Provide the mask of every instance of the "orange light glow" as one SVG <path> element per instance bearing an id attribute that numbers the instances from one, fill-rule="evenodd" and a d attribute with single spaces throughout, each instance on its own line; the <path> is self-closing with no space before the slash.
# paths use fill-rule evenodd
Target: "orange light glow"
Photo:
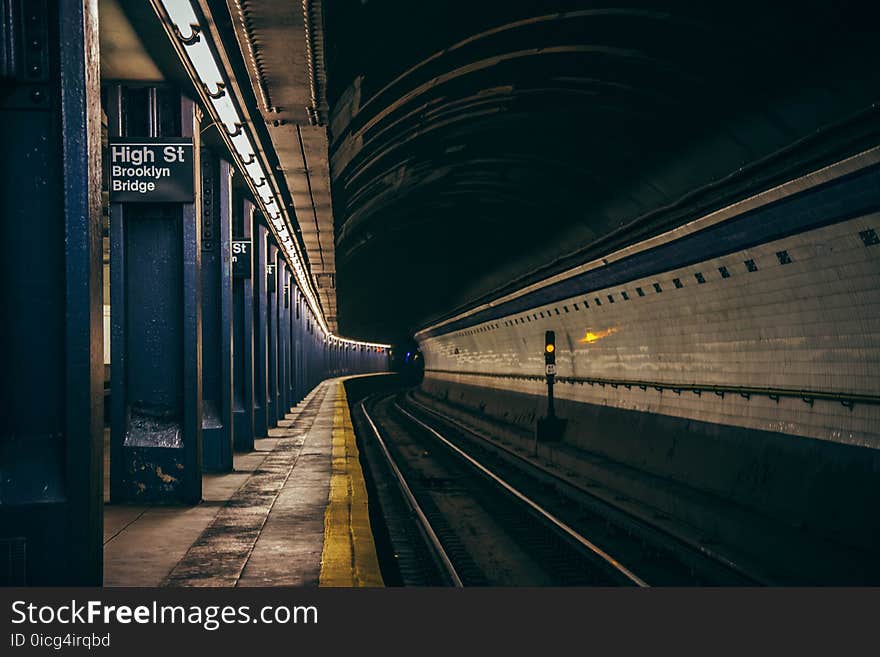
<path id="1" fill-rule="evenodd" d="M 551 353 L 555 350 L 555 346 L 552 344 L 547 344 L 545 348 L 547 353 Z"/>
<path id="2" fill-rule="evenodd" d="M 588 330 L 583 338 L 578 341 L 581 343 L 591 344 L 615 333 L 619 330 L 617 327 L 610 327 L 610 328 L 600 331 L 595 332 Z"/>

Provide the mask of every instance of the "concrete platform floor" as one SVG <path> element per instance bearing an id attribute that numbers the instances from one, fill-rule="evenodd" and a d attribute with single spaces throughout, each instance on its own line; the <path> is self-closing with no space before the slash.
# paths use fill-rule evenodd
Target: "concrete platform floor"
<path id="1" fill-rule="evenodd" d="M 262 439 L 256 439 L 254 452 L 235 454 L 233 473 L 203 475 L 203 503 L 190 507 L 109 505 L 109 446 L 105 451 L 104 586 L 382 586 L 368 515 L 367 499 L 342 379 L 330 379 L 318 386 Z"/>

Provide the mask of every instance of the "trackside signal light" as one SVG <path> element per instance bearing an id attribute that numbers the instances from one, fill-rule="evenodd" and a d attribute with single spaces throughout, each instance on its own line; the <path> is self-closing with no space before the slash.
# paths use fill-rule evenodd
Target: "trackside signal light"
<path id="1" fill-rule="evenodd" d="M 545 360 L 545 364 L 550 365 L 555 363 L 555 331 L 549 330 L 545 332 L 545 346 L 544 350 Z"/>
<path id="2" fill-rule="evenodd" d="M 566 425 L 566 420 L 556 417 L 553 390 L 557 373 L 557 368 L 555 360 L 556 351 L 554 330 L 547 330 L 545 334 L 544 354 L 545 358 L 545 375 L 547 387 L 547 416 L 537 418 L 535 441 L 535 456 L 538 452 L 538 443 L 542 441 L 557 441 L 561 439 Z"/>

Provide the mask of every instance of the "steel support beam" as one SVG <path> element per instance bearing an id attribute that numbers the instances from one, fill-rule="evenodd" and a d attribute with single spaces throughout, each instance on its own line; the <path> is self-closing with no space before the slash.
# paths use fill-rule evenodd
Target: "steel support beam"
<path id="1" fill-rule="evenodd" d="M 267 360 L 267 423 L 270 428 L 277 426 L 278 418 L 278 335 L 278 278 L 277 265 L 279 258 L 279 251 L 272 238 L 268 238 L 266 278 L 267 277 L 267 316 L 268 337 Z"/>
<path id="2" fill-rule="evenodd" d="M 231 269 L 232 175 L 233 171 L 229 162 L 214 157 L 208 149 L 202 149 L 202 233 L 201 237 L 202 315 L 202 357 L 203 417 L 202 422 L 203 466 L 206 471 L 228 472 L 233 469 L 232 388 L 232 274 Z"/>
<path id="3" fill-rule="evenodd" d="M 234 239 L 244 243 L 244 247 L 248 251 L 233 256 L 242 259 L 238 266 L 239 273 L 234 276 L 233 285 L 233 432 L 234 446 L 236 450 L 247 451 L 254 449 L 254 417 L 255 409 L 254 386 L 254 303 L 253 266 L 254 248 L 252 239 L 254 207 L 250 199 L 238 200 L 235 207 L 234 224 Z"/>
<path id="4" fill-rule="evenodd" d="M 278 393 L 279 407 L 279 419 L 283 419 L 290 410 L 289 395 L 289 339 L 290 335 L 289 312 L 289 270 L 283 257 L 279 256 L 278 267 L 279 291 L 278 302 L 279 346 L 278 371 L 279 387 Z"/>
<path id="5" fill-rule="evenodd" d="M 199 123 L 195 103 L 170 87 L 114 86 L 107 89 L 107 108 L 111 142 L 114 137 L 185 137 L 193 140 L 195 199 L 193 203 L 111 203 L 111 501 L 115 503 L 196 504 L 201 500 L 202 460 L 201 286 Z"/>
<path id="6" fill-rule="evenodd" d="M 268 400 L 268 332 L 267 323 L 268 319 L 267 264 L 267 239 L 268 231 L 258 212 L 253 213 L 253 299 L 254 321 L 253 325 L 254 339 L 254 366 L 253 370 L 254 382 L 254 437 L 262 437 L 267 435 L 269 425 L 267 404 Z"/>
<path id="7" fill-rule="evenodd" d="M 0 325 L 0 359 L 4 365 L 0 383 L 0 559 L 0 585 L 100 585 L 102 581 L 102 521 L 103 405 L 100 105 L 97 0 L 19 1 L 4 3 L 4 12 L 10 12 L 0 29 L 0 47 L 7 56 L 0 71 L 0 143 L 5 173 L 0 178 L 0 224 L 7 247 L 0 261 L 0 297 L 4 318 Z"/>
<path id="8" fill-rule="evenodd" d="M 286 312 L 288 330 L 287 337 L 287 406 L 291 408 L 298 403 L 296 396 L 297 389 L 295 380 L 296 364 L 295 347 L 297 326 L 296 328 L 295 308 L 296 286 L 294 275 L 291 269 L 287 268 L 287 314 Z"/>

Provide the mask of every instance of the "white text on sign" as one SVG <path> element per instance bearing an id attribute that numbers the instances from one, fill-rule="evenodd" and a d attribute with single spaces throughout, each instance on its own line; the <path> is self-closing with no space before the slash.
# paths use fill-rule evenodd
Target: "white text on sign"
<path id="1" fill-rule="evenodd" d="M 166 145 L 161 150 L 162 163 L 156 164 L 158 149 L 147 146 L 140 146 L 120 144 L 114 144 L 110 146 L 111 162 L 110 178 L 111 182 L 110 192 L 135 192 L 143 195 L 157 190 L 157 183 L 172 177 L 172 167 L 163 165 L 185 164 L 187 151 L 183 145 Z"/>

